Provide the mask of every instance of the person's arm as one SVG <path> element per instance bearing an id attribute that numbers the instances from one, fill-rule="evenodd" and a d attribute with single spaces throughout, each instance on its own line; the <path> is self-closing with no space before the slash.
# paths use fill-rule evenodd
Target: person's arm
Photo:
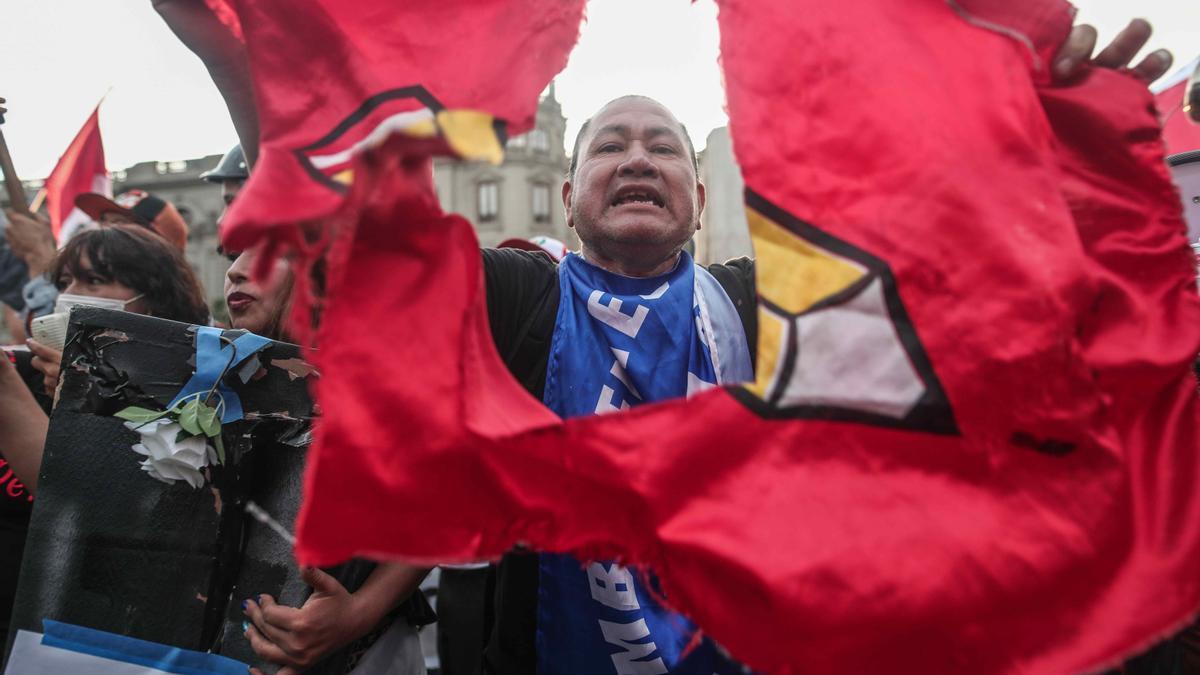
<path id="1" fill-rule="evenodd" d="M 31 494 L 35 494 L 48 428 L 48 418 L 36 401 L 15 367 L 9 361 L 7 355 L 0 354 L 0 430 L 0 454 L 8 463 L 10 468 Z"/>
<path id="2" fill-rule="evenodd" d="M 204 63 L 214 83 L 225 101 L 249 167 L 257 161 L 259 134 L 259 125 L 254 100 L 254 92 L 245 45 L 213 13 L 202 0 L 153 0 L 154 8 L 172 31 Z"/>
<path id="3" fill-rule="evenodd" d="M 243 601 L 243 609 L 249 620 L 246 635 L 254 651 L 263 659 L 286 667 L 279 671 L 279 675 L 298 673 L 335 651 L 373 630 L 387 614 L 416 590 L 430 569 L 395 563 L 378 565 L 358 591 L 350 594 L 335 578 L 316 568 L 303 568 L 301 577 L 315 590 L 301 608 L 282 606 L 267 594 Z"/>
<path id="4" fill-rule="evenodd" d="M 48 268 L 56 253 L 56 247 L 49 220 L 42 216 L 32 215 L 6 210 L 6 215 L 9 221 L 4 233 L 12 252 L 27 264 L 29 279 L 39 276 Z"/>

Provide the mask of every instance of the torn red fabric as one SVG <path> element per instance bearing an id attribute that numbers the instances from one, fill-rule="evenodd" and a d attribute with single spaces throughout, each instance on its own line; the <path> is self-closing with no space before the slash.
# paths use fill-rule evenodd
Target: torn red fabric
<path id="1" fill-rule="evenodd" d="M 500 0 L 423 0 L 399 3 L 388 0 L 315 0 L 300 7 L 289 0 L 208 0 L 209 7 L 229 27 L 240 27 L 249 56 L 261 131 L 260 153 L 250 180 L 222 223 L 223 245 L 239 251 L 272 230 L 275 236 L 286 236 L 284 224 L 314 219 L 336 210 L 352 180 L 352 159 L 363 147 L 379 141 L 390 130 L 399 130 L 441 110 L 477 110 L 493 114 L 500 138 L 532 128 L 538 95 L 564 65 L 577 36 L 583 9 L 583 0 L 533 0 L 517 3 Z"/>
<path id="2" fill-rule="evenodd" d="M 1193 122 L 1183 110 L 1184 101 L 1190 77 L 1200 65 L 1200 57 L 1198 57 L 1172 75 L 1154 86 L 1156 93 L 1155 102 L 1163 121 L 1163 138 L 1169 154 L 1200 150 L 1200 124 Z"/>
<path id="3" fill-rule="evenodd" d="M 474 230 L 462 217 L 442 213 L 397 152 L 385 148 L 357 165 L 351 203 L 338 217 L 320 345 L 322 423 L 310 456 L 297 553 L 304 564 L 337 562 L 355 554 L 431 562 L 496 558 L 519 540 L 539 549 L 646 564 L 659 575 L 668 599 L 749 666 L 769 672 L 1076 672 L 1115 662 L 1177 629 L 1200 607 L 1199 407 L 1189 364 L 1200 348 L 1200 301 L 1149 93 L 1133 78 L 1098 70 L 1068 89 L 1046 87 L 1035 55 L 1062 37 L 1070 22 L 1066 4 L 1031 1 L 1006 5 L 1006 16 L 1041 19 L 1005 24 L 982 3 L 896 3 L 879 0 L 810 0 L 800 12 L 791 0 L 721 0 L 722 57 L 736 154 L 744 172 L 762 296 L 757 382 L 618 414 L 560 422 L 512 381 L 491 346 Z M 853 295 L 830 284 L 824 269 L 854 276 Z M 322 63 L 312 76 L 326 82 L 334 66 Z M 842 369 L 814 388 L 830 363 Z"/>

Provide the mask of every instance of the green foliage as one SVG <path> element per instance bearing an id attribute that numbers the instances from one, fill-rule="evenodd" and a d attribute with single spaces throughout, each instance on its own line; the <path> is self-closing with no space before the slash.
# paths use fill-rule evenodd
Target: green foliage
<path id="1" fill-rule="evenodd" d="M 225 452 L 221 435 L 222 429 L 219 407 L 208 406 L 200 394 L 183 400 L 172 409 L 157 411 L 135 406 L 128 407 L 114 414 L 115 417 L 135 423 L 141 426 L 165 417 L 180 424 L 181 429 L 176 438 L 177 442 L 196 436 L 211 438 L 220 464 L 225 462 Z M 218 406 L 221 403 L 218 395 Z"/>
<path id="2" fill-rule="evenodd" d="M 170 411 L 156 411 L 135 406 L 131 406 L 115 413 L 115 417 L 140 424 L 144 424 L 159 419 L 165 415 Z"/>

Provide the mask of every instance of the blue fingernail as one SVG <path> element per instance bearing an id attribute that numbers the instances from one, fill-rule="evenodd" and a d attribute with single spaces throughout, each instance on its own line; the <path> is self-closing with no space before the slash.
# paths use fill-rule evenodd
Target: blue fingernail
<path id="1" fill-rule="evenodd" d="M 248 632 L 250 625 L 248 621 L 243 621 L 242 626 L 243 630 L 243 634 L 244 633 Z"/>
<path id="2" fill-rule="evenodd" d="M 262 595 L 260 594 L 255 597 L 255 603 L 261 605 L 261 599 Z"/>
<path id="3" fill-rule="evenodd" d="M 242 601 L 241 606 L 243 610 L 247 609 L 249 603 L 249 599 L 246 599 Z"/>

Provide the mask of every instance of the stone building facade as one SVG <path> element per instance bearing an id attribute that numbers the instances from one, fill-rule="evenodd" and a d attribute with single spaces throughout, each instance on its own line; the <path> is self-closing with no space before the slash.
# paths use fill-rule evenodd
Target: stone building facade
<path id="1" fill-rule="evenodd" d="M 506 239 L 514 237 L 550 236 L 577 248 L 569 239 L 561 197 L 561 189 L 568 165 L 568 158 L 564 143 L 566 121 L 552 85 L 539 104 L 535 129 L 508 140 L 503 164 L 496 166 L 481 162 L 464 162 L 443 158 L 435 159 L 435 181 L 440 202 L 445 210 L 461 214 L 475 225 L 481 246 L 494 246 Z"/>
<path id="2" fill-rule="evenodd" d="M 694 238 L 697 261 L 702 264 L 722 263 L 732 258 L 753 255 L 744 206 L 744 185 L 739 166 L 734 157 L 730 135 L 727 127 L 719 127 L 708 134 L 705 149 L 699 154 L 700 180 L 705 184 L 707 201 L 701 218 L 702 228 Z"/>

